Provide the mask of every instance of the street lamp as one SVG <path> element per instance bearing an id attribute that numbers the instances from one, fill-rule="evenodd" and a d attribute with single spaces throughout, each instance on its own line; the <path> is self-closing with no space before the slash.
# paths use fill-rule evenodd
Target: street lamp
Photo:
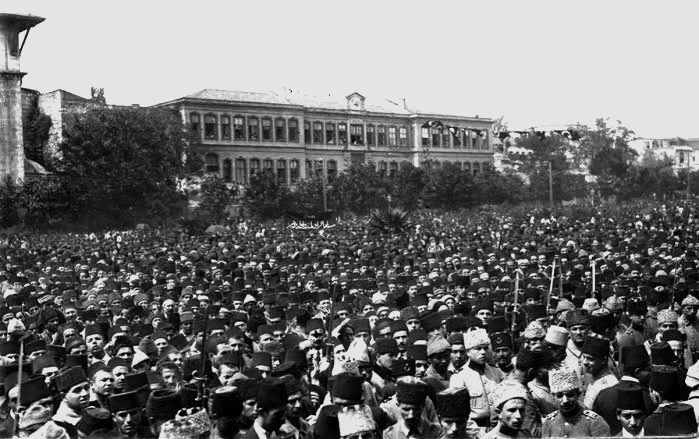
<path id="1" fill-rule="evenodd" d="M 388 195 L 387 197 L 388 207 L 389 212 L 391 208 L 391 195 Z"/>

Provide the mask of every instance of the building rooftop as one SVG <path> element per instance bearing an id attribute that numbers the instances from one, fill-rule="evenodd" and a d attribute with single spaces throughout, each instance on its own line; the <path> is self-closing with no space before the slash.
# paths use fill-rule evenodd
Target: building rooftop
<path id="1" fill-rule="evenodd" d="M 171 102 L 188 99 L 221 101 L 226 102 L 237 102 L 261 104 L 287 105 L 305 108 L 338 111 L 348 110 L 347 97 L 343 96 L 316 96 L 304 94 L 300 92 L 289 90 L 262 92 L 235 91 L 214 89 L 204 89 Z M 438 112 L 423 112 L 415 109 L 407 108 L 402 100 L 397 102 L 387 99 L 369 97 L 365 98 L 360 95 L 364 100 L 364 109 L 359 111 L 407 116 L 417 114 L 442 115 Z M 468 116 L 449 116 L 453 117 L 470 117 Z M 483 121 L 490 121 L 484 117 Z M 357 94 L 353 92 L 350 96 Z"/>

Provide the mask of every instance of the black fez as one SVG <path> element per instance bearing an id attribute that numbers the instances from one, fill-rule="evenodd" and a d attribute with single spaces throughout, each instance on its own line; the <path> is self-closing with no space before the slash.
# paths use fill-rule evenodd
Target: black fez
<path id="1" fill-rule="evenodd" d="M 128 392 L 117 393 L 109 397 L 109 405 L 112 412 L 115 413 L 119 412 L 142 406 L 142 401 L 139 395 L 138 391 L 130 391 Z"/>
<path id="2" fill-rule="evenodd" d="M 629 382 L 628 385 L 617 386 L 617 394 L 616 392 L 617 399 L 616 408 L 623 410 L 641 410 L 646 412 L 643 390 L 641 386 L 637 383 Z"/>
<path id="3" fill-rule="evenodd" d="M 286 387 L 282 381 L 274 378 L 270 379 L 263 379 L 259 385 L 257 395 L 257 407 L 264 409 L 273 409 L 285 406 L 287 399 Z"/>
<path id="4" fill-rule="evenodd" d="M 331 393 L 332 397 L 354 402 L 360 402 L 363 398 L 363 379 L 357 375 L 343 372 L 335 376 L 334 377 Z"/>
<path id="5" fill-rule="evenodd" d="M 441 392 L 436 395 L 435 408 L 438 415 L 441 419 L 456 418 L 466 418 L 469 416 L 470 408 L 470 396 L 467 388 L 464 387 L 459 389 L 453 388 L 449 388 Z"/>
<path id="6" fill-rule="evenodd" d="M 581 352 L 585 354 L 591 355 L 600 358 L 607 358 L 610 353 L 610 344 L 608 339 L 600 337 L 589 335 L 585 337 Z"/>

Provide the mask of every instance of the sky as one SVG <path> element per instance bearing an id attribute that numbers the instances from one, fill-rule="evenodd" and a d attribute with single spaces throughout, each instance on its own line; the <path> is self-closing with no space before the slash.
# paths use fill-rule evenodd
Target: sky
<path id="1" fill-rule="evenodd" d="M 23 86 L 45 92 L 61 89 L 89 98 L 91 86 L 104 88 L 108 104 L 147 106 L 173 100 L 207 88 L 248 91 L 271 91 L 285 88 L 315 96 L 346 96 L 355 91 L 372 98 L 405 99 L 409 107 L 437 113 L 496 118 L 503 116 L 509 130 L 550 129 L 577 123 L 593 125 L 596 118 L 608 118 L 631 129 L 641 138 L 699 137 L 699 35 L 696 30 L 699 2 L 688 1 L 541 1 L 527 0 L 447 1 L 379 0 L 325 1 L 153 0 L 89 1 L 79 0 L 1 0 L 0 12 L 33 14 L 47 19 L 30 31 L 22 56 Z"/>

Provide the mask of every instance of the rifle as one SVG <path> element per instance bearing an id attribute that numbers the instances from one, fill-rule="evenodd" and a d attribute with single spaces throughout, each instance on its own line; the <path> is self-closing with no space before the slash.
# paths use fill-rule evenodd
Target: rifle
<path id="1" fill-rule="evenodd" d="M 207 393 L 208 389 L 206 375 L 205 377 L 206 369 L 206 364 L 207 354 L 206 345 L 208 329 L 208 306 L 203 308 L 204 315 L 204 332 L 202 338 L 202 351 L 200 354 L 200 361 L 199 368 L 196 372 L 195 380 L 197 381 L 197 394 L 196 401 L 202 408 L 207 409 L 207 400 L 208 398 Z"/>
<path id="2" fill-rule="evenodd" d="M 513 335 L 513 341 L 514 339 L 514 334 L 516 327 L 516 317 L 518 301 L 519 279 L 519 271 L 516 271 L 514 298 L 514 302 L 512 315 L 511 332 Z"/>

